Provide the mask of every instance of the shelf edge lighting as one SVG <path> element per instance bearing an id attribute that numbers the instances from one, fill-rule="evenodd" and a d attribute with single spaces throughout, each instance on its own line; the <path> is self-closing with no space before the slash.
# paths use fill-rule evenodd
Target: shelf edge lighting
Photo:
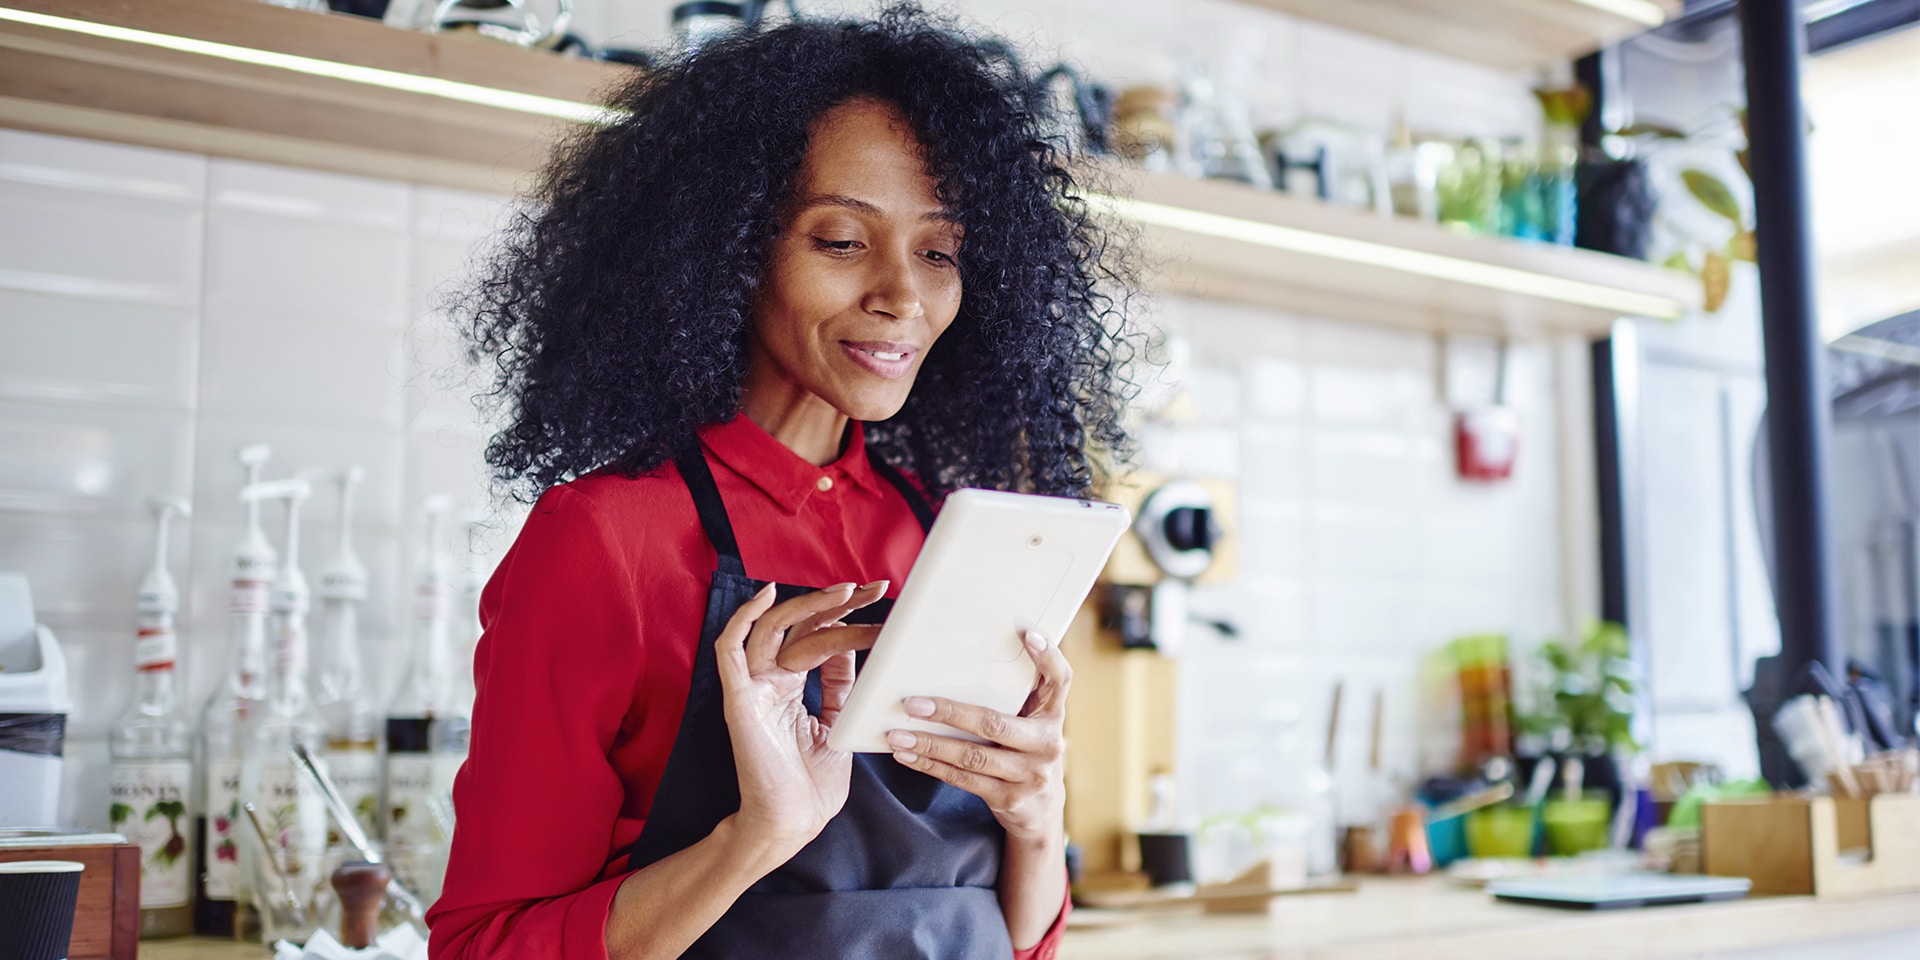
<path id="1" fill-rule="evenodd" d="M 1674 320 L 1686 315 L 1685 305 L 1672 298 L 1411 249 L 1103 194 L 1088 194 L 1085 199 L 1093 209 L 1133 222 L 1407 273 L 1614 312 L 1620 315 Z"/>
<path id="2" fill-rule="evenodd" d="M 622 113 L 596 105 L 408 73 L 337 62 L 21 10 L 0 6 L 0 20 L 171 50 L 288 71 L 582 123 L 604 124 L 618 121 Z"/>
<path id="3" fill-rule="evenodd" d="M 1575 0 L 1575 2 L 1651 27 L 1657 27 L 1667 22 L 1667 13 L 1660 5 L 1652 0 Z"/>

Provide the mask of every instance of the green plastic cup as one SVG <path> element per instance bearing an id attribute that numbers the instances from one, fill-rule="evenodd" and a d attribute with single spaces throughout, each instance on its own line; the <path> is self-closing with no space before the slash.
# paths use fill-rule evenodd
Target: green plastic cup
<path id="1" fill-rule="evenodd" d="M 1578 800 L 1548 800 L 1542 812 L 1542 821 L 1550 852 L 1559 856 L 1571 856 L 1608 847 L 1610 843 L 1612 808 L 1604 792 L 1589 792 Z"/>
<path id="2" fill-rule="evenodd" d="M 1532 856 L 1536 826 L 1534 809 L 1524 805 L 1498 805 L 1486 807 L 1468 814 L 1465 827 L 1467 845 L 1470 856 L 1478 858 L 1526 858 Z"/>

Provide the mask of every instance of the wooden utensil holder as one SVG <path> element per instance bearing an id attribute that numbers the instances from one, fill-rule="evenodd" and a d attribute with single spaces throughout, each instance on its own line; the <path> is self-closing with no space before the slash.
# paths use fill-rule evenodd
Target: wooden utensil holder
<path id="1" fill-rule="evenodd" d="M 1703 871 L 1709 875 L 1747 877 L 1753 881 L 1752 895 L 1815 895 L 1823 897 L 1863 896 L 1920 890 L 1920 794 L 1883 794 L 1867 799 L 1783 796 L 1705 804 L 1702 810 L 1701 845 Z"/>

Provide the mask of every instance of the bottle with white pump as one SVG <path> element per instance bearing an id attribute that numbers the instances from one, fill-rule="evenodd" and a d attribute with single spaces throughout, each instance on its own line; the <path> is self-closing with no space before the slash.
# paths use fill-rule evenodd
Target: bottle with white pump
<path id="1" fill-rule="evenodd" d="M 328 816 L 321 796 L 292 755 L 293 745 L 305 746 L 324 765 L 325 727 L 307 688 L 308 645 L 306 618 L 311 602 L 310 589 L 299 563 L 299 506 L 312 494 L 308 480 L 292 478 L 251 484 L 242 491 L 242 498 L 251 501 L 281 500 L 286 508 L 286 536 L 270 595 L 270 647 L 263 702 L 247 724 L 247 748 L 242 769 L 241 797 L 251 802 L 271 845 L 264 851 L 257 835 L 242 843 L 242 861 L 253 886 L 255 907 L 260 911 L 262 940 L 269 943 L 282 939 L 303 943 L 316 927 L 306 906 L 323 881 Z M 279 878 L 303 901 L 301 911 L 286 910 L 286 895 Z M 272 858 L 269 864 L 252 859 L 262 854 Z"/>
<path id="2" fill-rule="evenodd" d="M 442 538 L 452 499 L 441 493 L 425 500 L 426 536 L 415 594 L 409 668 L 387 711 L 387 766 L 383 807 L 389 858 L 398 877 L 430 903 L 436 899 L 442 883 L 449 830 L 442 827 L 435 811 L 445 812 L 454 774 L 465 758 L 470 724 L 470 706 L 458 677 L 453 632 L 454 585 L 451 562 Z"/>
<path id="3" fill-rule="evenodd" d="M 307 472 L 308 477 L 335 483 L 339 491 L 339 526 L 334 555 L 321 569 L 318 579 L 319 618 L 314 693 L 315 706 L 326 724 L 328 771 L 336 787 L 369 836 L 377 836 L 380 828 L 379 795 L 382 772 L 383 717 L 365 673 L 357 612 L 368 596 L 368 574 L 351 545 L 352 501 L 354 489 L 365 477 L 361 466 L 340 470 Z M 329 845 L 343 842 L 330 821 Z"/>
<path id="4" fill-rule="evenodd" d="M 155 938 L 188 935 L 193 929 L 191 857 L 184 831 L 192 832 L 188 805 L 192 792 L 192 727 L 176 684 L 175 661 L 178 646 L 173 622 L 179 608 L 179 592 L 167 568 L 170 519 L 191 517 L 191 506 L 183 499 L 167 497 L 151 500 L 156 522 L 154 563 L 137 590 L 139 624 L 135 650 L 137 685 L 134 699 L 110 728 L 109 820 L 112 828 L 140 846 L 140 937 Z"/>
<path id="5" fill-rule="evenodd" d="M 479 616 L 480 596 L 484 590 L 491 565 L 486 549 L 489 524 L 486 515 L 476 509 L 469 509 L 464 518 L 467 547 L 456 598 L 457 610 L 457 639 L 455 672 L 459 679 L 462 699 L 470 708 L 475 696 L 473 668 L 477 644 L 483 628 Z"/>
<path id="6" fill-rule="evenodd" d="M 261 528 L 258 501 L 244 501 L 247 529 L 230 562 L 228 665 L 224 678 L 202 709 L 196 745 L 199 761 L 192 806 L 195 813 L 195 884 L 194 931 L 202 936 L 235 937 L 236 902 L 243 902 L 245 890 L 238 859 L 241 825 L 240 786 L 245 724 L 263 700 L 267 653 L 266 634 L 269 592 L 277 556 Z M 271 451 L 266 445 L 249 445 L 237 453 L 249 486 L 257 482 Z"/>

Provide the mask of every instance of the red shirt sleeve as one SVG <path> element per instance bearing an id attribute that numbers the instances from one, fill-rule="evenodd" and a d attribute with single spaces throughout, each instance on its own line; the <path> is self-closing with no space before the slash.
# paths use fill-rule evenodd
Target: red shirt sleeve
<path id="1" fill-rule="evenodd" d="M 1065 924 L 1071 909 L 1071 894 L 1070 891 L 1053 925 L 1034 946 L 1026 950 L 1015 950 L 1013 960 L 1052 960 L 1056 957 L 1066 928 Z"/>
<path id="2" fill-rule="evenodd" d="M 595 882 L 608 858 L 610 836 L 623 799 L 623 783 L 608 757 L 640 681 L 642 623 L 628 551 L 609 535 L 588 497 L 560 486 L 542 497 L 481 598 L 484 631 L 476 650 L 476 696 L 469 756 L 456 778 L 453 794 L 458 816 L 443 893 L 428 915 L 432 960 L 482 960 L 509 957 L 519 960 L 605 960 L 604 930 L 621 877 Z"/>

